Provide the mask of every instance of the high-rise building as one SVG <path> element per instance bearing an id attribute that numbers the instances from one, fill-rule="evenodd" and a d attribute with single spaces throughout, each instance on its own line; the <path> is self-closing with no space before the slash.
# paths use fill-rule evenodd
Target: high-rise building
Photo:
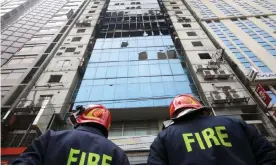
<path id="1" fill-rule="evenodd" d="M 108 1 L 100 0 L 39 0 L 35 1 L 19 0 L 2 1 L 1 6 L 7 10 L 1 11 L 1 119 L 1 155 L 4 164 L 9 161 L 25 149 L 33 139 L 50 129 L 56 130 L 71 129 L 71 125 L 68 121 L 68 115 L 78 105 L 85 105 L 91 103 L 99 103 L 109 108 L 112 114 L 112 125 L 110 131 L 109 138 L 126 152 L 132 164 L 141 164 L 146 163 L 150 144 L 162 127 L 162 121 L 168 119 L 168 107 L 172 99 L 179 94 L 191 94 L 198 97 L 205 105 L 212 107 L 214 116 L 224 115 L 245 120 L 249 124 L 253 126 L 264 135 L 275 145 L 276 141 L 275 117 L 276 101 L 276 70 L 275 66 L 276 48 L 276 2 L 272 0 L 185 0 L 181 1 L 173 0 L 152 1 L 142 0 L 112 0 Z"/>

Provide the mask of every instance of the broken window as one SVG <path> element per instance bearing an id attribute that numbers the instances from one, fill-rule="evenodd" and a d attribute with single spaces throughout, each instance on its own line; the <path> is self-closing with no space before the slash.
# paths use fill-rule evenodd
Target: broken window
<path id="1" fill-rule="evenodd" d="M 73 37 L 72 42 L 80 41 L 82 37 Z"/>
<path id="2" fill-rule="evenodd" d="M 142 60 L 147 60 L 148 59 L 147 52 L 144 51 L 139 53 L 139 58 L 137 59 Z"/>
<path id="3" fill-rule="evenodd" d="M 198 35 L 194 32 L 187 32 L 187 35 L 190 36 L 196 36 Z"/>
<path id="4" fill-rule="evenodd" d="M 74 52 L 76 49 L 77 48 L 66 48 L 65 52 Z"/>
<path id="5" fill-rule="evenodd" d="M 128 46 L 128 42 L 122 42 L 121 45 L 121 47 L 127 47 Z"/>
<path id="6" fill-rule="evenodd" d="M 194 47 L 203 46 L 203 44 L 199 41 L 195 42 L 192 42 L 192 44 Z"/>
<path id="7" fill-rule="evenodd" d="M 212 59 L 209 53 L 200 53 L 198 54 L 200 58 L 201 59 Z"/>
<path id="8" fill-rule="evenodd" d="M 77 33 L 83 33 L 87 30 L 85 29 L 79 29 L 78 28 Z"/>
<path id="9" fill-rule="evenodd" d="M 50 75 L 50 77 L 48 81 L 48 83 L 58 83 L 61 79 L 62 75 Z"/>

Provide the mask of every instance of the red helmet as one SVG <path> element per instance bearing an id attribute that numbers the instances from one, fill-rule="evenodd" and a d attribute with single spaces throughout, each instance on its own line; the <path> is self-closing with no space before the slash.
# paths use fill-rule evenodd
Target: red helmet
<path id="1" fill-rule="evenodd" d="M 204 108 L 200 102 L 194 97 L 191 95 L 183 94 L 175 97 L 173 101 L 171 102 L 170 107 L 170 117 L 171 119 L 176 117 L 180 112 L 178 110 L 182 108 L 192 109 L 192 110 L 188 112 L 194 111 L 199 109 Z"/>
<path id="2" fill-rule="evenodd" d="M 70 119 L 71 121 L 75 126 L 75 124 L 94 123 L 98 124 L 102 126 L 108 131 L 110 127 L 111 123 L 111 114 L 108 109 L 101 105 L 97 104 L 93 105 L 89 105 L 85 108 L 81 106 L 78 106 L 77 109 L 77 114 L 76 112 L 74 116 L 73 119 L 71 115 Z M 75 122 L 72 121 L 74 121 L 74 117 L 75 117 Z"/>

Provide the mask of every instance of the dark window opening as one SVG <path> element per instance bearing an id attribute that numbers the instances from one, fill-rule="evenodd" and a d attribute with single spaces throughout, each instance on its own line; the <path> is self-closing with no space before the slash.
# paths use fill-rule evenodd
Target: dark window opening
<path id="1" fill-rule="evenodd" d="M 173 7 L 173 9 L 181 9 L 178 7 Z"/>
<path id="2" fill-rule="evenodd" d="M 198 35 L 194 32 L 187 32 L 187 35 L 190 36 L 196 36 Z"/>
<path id="3" fill-rule="evenodd" d="M 93 11 L 89 11 L 88 13 L 95 13 L 94 9 Z"/>
<path id="4" fill-rule="evenodd" d="M 90 8 L 97 8 L 99 6 L 93 6 Z"/>
<path id="5" fill-rule="evenodd" d="M 72 40 L 72 42 L 79 41 L 80 41 L 82 37 L 74 37 Z"/>
<path id="6" fill-rule="evenodd" d="M 199 41 L 197 42 L 192 42 L 192 45 L 195 47 L 199 46 L 203 46 L 203 44 Z"/>
<path id="7" fill-rule="evenodd" d="M 79 29 L 78 28 L 77 33 L 83 33 L 87 30 L 85 29 Z"/>
<path id="8" fill-rule="evenodd" d="M 198 54 L 200 58 L 201 59 L 212 59 L 209 53 L 200 53 Z"/>
<path id="9" fill-rule="evenodd" d="M 179 11 L 175 11 L 175 14 L 183 14 L 183 12 Z"/>
<path id="10" fill-rule="evenodd" d="M 189 24 L 182 24 L 183 27 L 191 27 L 191 25 Z"/>
<path id="11" fill-rule="evenodd" d="M 74 52 L 76 49 L 77 48 L 66 48 L 65 52 Z"/>
<path id="12" fill-rule="evenodd" d="M 61 79 L 62 75 L 50 75 L 50 80 L 49 78 L 48 83 L 58 83 Z"/>
<path id="13" fill-rule="evenodd" d="M 176 2 L 170 2 L 170 4 L 176 4 Z"/>
<path id="14" fill-rule="evenodd" d="M 94 4 L 99 4 L 101 2 L 94 2 Z"/>

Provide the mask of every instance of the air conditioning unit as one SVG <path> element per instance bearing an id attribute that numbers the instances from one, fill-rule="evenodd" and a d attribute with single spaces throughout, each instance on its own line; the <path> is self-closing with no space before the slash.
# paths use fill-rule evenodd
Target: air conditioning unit
<path id="1" fill-rule="evenodd" d="M 231 75 L 232 74 L 227 71 L 229 70 L 218 70 L 218 78 L 223 79 L 228 79 Z"/>
<path id="2" fill-rule="evenodd" d="M 214 79 L 216 74 L 215 73 L 213 70 L 203 70 L 203 73 L 204 79 Z"/>
<path id="3" fill-rule="evenodd" d="M 208 63 L 208 68 L 211 69 L 218 69 L 219 67 L 217 62 L 212 60 L 211 59 Z"/>
<path id="4" fill-rule="evenodd" d="M 232 89 L 227 92 L 229 92 L 229 96 L 232 102 L 244 102 L 246 99 L 242 92 L 239 92 L 234 89 Z"/>
<path id="5" fill-rule="evenodd" d="M 225 94 L 225 93 L 218 91 L 215 91 L 211 92 L 211 97 L 214 103 L 218 104 L 222 104 L 226 103 L 227 99 L 226 95 Z"/>

